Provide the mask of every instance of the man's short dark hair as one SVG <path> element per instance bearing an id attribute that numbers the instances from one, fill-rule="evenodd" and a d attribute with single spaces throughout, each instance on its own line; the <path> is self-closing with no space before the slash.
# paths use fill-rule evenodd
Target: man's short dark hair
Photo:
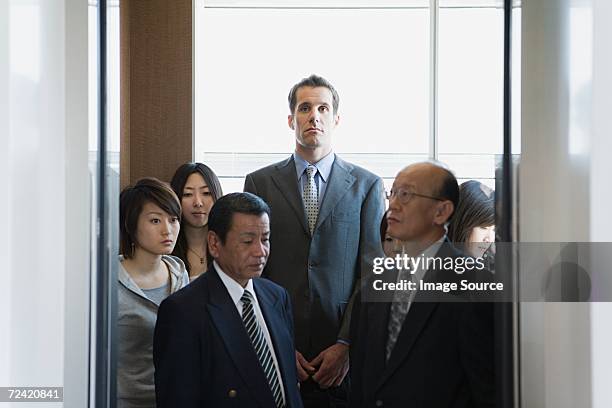
<path id="1" fill-rule="evenodd" d="M 453 173 L 449 170 L 443 167 L 440 167 L 444 173 L 443 179 L 441 182 L 440 189 L 437 196 L 443 199 L 448 200 L 452 202 L 455 210 L 457 209 L 459 201 L 459 188 L 457 180 Z M 448 222 L 453 217 L 452 213 L 447 221 Z"/>
<path id="2" fill-rule="evenodd" d="M 335 115 L 338 111 L 339 103 L 339 96 L 337 92 L 331 83 L 324 78 L 313 74 L 308 77 L 303 79 L 292 87 L 289 93 L 288 98 L 289 105 L 291 114 L 294 114 L 296 106 L 297 101 L 297 97 L 296 95 L 299 88 L 304 87 L 324 87 L 330 90 L 332 94 L 333 102 L 333 112 Z"/>
<path id="3" fill-rule="evenodd" d="M 208 227 L 209 231 L 213 231 L 219 238 L 222 244 L 225 244 L 227 233 L 231 229 L 234 212 L 243 214 L 260 216 L 266 213 L 270 218 L 270 209 L 266 202 L 258 196 L 247 192 L 240 193 L 231 193 L 224 196 L 217 200 L 211 209 L 208 220 Z"/>

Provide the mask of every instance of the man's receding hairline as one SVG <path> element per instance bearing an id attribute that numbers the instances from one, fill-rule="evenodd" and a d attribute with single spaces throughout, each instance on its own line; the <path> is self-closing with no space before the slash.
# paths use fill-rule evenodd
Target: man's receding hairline
<path id="1" fill-rule="evenodd" d="M 298 100 L 297 95 L 298 97 L 298 93 L 301 89 L 308 88 L 314 89 L 321 88 L 326 90 L 329 94 L 331 99 L 331 103 L 324 102 L 327 104 L 332 107 L 333 107 L 333 93 L 328 87 L 324 86 L 317 86 L 303 85 L 296 89 L 295 96 L 296 108 L 302 104 L 303 103 L 311 103 L 309 102 L 304 102 L 300 103 Z"/>
<path id="2" fill-rule="evenodd" d="M 416 169 L 418 171 L 434 170 L 431 176 L 435 177 L 435 185 L 431 186 L 432 193 L 437 195 L 443 190 L 445 182 L 451 175 L 454 177 L 450 171 L 442 165 L 434 162 L 417 162 L 409 165 L 405 167 L 399 172 L 398 176 L 404 174 L 408 172 L 412 169 Z M 414 180 L 409 183 L 414 185 Z M 424 186 L 419 186 L 417 187 L 421 188 Z"/>

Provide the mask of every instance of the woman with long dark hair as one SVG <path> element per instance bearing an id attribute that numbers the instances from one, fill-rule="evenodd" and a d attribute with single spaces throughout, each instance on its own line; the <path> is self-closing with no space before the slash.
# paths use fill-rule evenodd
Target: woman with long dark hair
<path id="1" fill-rule="evenodd" d="M 209 262 L 207 250 L 208 215 L 212 206 L 223 194 L 219 180 L 215 173 L 207 165 L 192 162 L 181 165 L 176 171 L 170 183 L 172 188 L 179 198 L 182 208 L 181 230 L 173 254 L 183 260 L 187 268 L 191 281 L 206 271 Z"/>
<path id="2" fill-rule="evenodd" d="M 383 249 L 384 254 L 388 257 L 393 257 L 397 254 L 402 253 L 402 242 L 398 240 L 393 238 L 387 234 L 388 224 L 387 219 L 388 209 L 383 215 L 380 225 L 379 229 L 380 233 L 381 244 Z"/>
<path id="3" fill-rule="evenodd" d="M 453 214 L 449 227 L 448 234 L 449 240 L 454 243 L 468 254 L 474 257 L 482 257 L 495 240 L 495 224 L 494 191 L 486 185 L 474 180 L 470 180 L 461 184 L 459 188 L 460 192 L 459 203 Z"/>

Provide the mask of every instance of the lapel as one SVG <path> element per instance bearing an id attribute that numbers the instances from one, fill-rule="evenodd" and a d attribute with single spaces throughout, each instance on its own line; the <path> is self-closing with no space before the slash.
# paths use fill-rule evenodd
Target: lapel
<path id="1" fill-rule="evenodd" d="M 378 383 L 377 388 L 383 385 L 386 380 L 393 374 L 409 354 L 416 341 L 420 335 L 431 315 L 438 306 L 438 303 L 430 302 L 417 302 L 412 304 L 406 317 L 398 338 L 387 365 Z M 387 332 L 387 327 L 384 327 L 385 335 Z M 385 342 L 381 349 L 385 350 Z M 378 337 L 384 337 L 386 342 L 387 335 Z M 389 310 L 389 305 L 386 306 Z"/>
<path id="2" fill-rule="evenodd" d="M 346 192 L 352 186 L 356 179 L 350 172 L 352 170 L 349 164 L 345 162 L 336 155 L 329 178 L 328 183 L 323 201 L 320 208 L 315 229 L 319 228 L 320 226 L 331 213 L 334 208 Z"/>
<path id="3" fill-rule="evenodd" d="M 236 307 L 214 267 L 211 267 L 203 277 L 209 281 L 209 301 L 207 307 L 213 322 L 239 374 L 243 378 L 244 382 L 261 406 L 274 406 L 273 396 L 264 373 L 245 328 L 241 317 L 238 313 Z"/>
<path id="4" fill-rule="evenodd" d="M 307 234 L 310 234 L 302 201 L 301 194 L 298 185 L 296 171 L 293 158 L 292 156 L 285 161 L 279 164 L 276 168 L 276 173 L 273 173 L 271 177 L 280 192 L 290 205 L 294 211 L 296 216 L 301 223 L 304 230 Z"/>
<path id="5" fill-rule="evenodd" d="M 287 381 L 292 381 L 291 370 L 295 370 L 295 350 L 291 349 L 292 339 L 283 318 L 279 303 L 279 298 L 275 297 L 270 291 L 266 289 L 259 279 L 254 279 L 253 282 L 258 301 L 268 329 L 274 348 L 285 391 L 286 406 L 289 406 L 289 397 L 287 385 Z"/>
<path id="6" fill-rule="evenodd" d="M 395 347 L 393 350 L 388 363 L 377 385 L 377 388 L 383 385 L 386 380 L 391 376 L 408 356 L 410 352 L 432 314 L 438 306 L 439 302 L 426 301 L 426 298 L 417 293 L 406 316 Z M 459 256 L 446 238 L 435 256 L 443 258 L 447 256 Z M 424 281 L 434 281 L 437 279 L 438 271 L 434 269 L 429 269 L 425 275 Z M 378 336 L 386 340 L 388 336 L 388 329 L 386 325 L 383 329 L 385 334 L 384 336 Z M 391 304 L 386 304 L 389 311 Z M 384 342 L 383 349 L 386 345 Z"/>
<path id="7" fill-rule="evenodd" d="M 364 381 L 364 387 L 371 389 L 365 391 L 365 395 L 373 395 L 376 390 L 377 380 L 384 374 L 386 362 L 386 358 L 385 354 L 388 329 L 388 323 L 390 308 L 390 303 L 384 302 L 369 303 L 368 313 L 367 315 L 369 326 L 369 333 L 384 333 L 384 335 L 374 336 L 368 336 L 369 339 L 366 356 L 364 358 L 370 362 L 364 365 L 370 373 L 368 377 L 372 380 Z"/>

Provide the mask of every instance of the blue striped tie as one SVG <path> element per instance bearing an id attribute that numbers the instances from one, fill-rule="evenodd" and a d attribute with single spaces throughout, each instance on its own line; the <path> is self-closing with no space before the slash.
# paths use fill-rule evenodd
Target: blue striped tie
<path id="1" fill-rule="evenodd" d="M 281 408 L 285 407 L 277 371 L 269 347 L 258 322 L 254 311 L 252 294 L 247 290 L 245 290 L 241 299 L 243 303 L 242 318 L 246 329 L 267 379 L 271 389 L 275 402 L 277 408 Z"/>

